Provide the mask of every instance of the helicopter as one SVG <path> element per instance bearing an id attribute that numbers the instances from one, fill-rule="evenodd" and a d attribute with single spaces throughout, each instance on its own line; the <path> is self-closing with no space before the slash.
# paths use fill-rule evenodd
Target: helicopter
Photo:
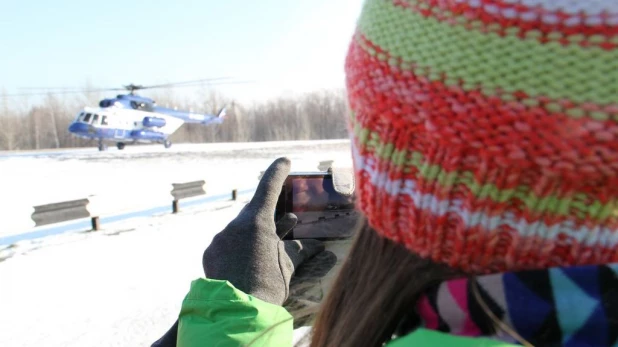
<path id="1" fill-rule="evenodd" d="M 226 107 L 221 108 L 216 114 L 200 114 L 187 111 L 183 111 L 157 106 L 154 100 L 134 94 L 137 90 L 154 88 L 159 86 L 146 87 L 138 85 L 130 84 L 124 87 L 130 94 L 119 94 L 114 98 L 100 100 L 98 108 L 86 107 L 79 112 L 74 121 L 69 125 L 68 131 L 79 137 L 98 140 L 98 150 L 104 152 L 107 148 L 104 141 L 116 142 L 117 149 L 124 150 L 126 143 L 162 143 L 165 148 L 170 148 L 172 144 L 169 137 L 185 123 L 191 123 L 207 125 L 222 124 L 226 114 Z"/>
<path id="2" fill-rule="evenodd" d="M 114 97 L 100 100 L 98 107 L 85 107 L 76 114 L 75 118 L 68 128 L 69 132 L 75 136 L 98 141 L 99 152 L 107 150 L 106 142 L 113 142 L 119 150 L 123 150 L 127 144 L 148 143 L 161 143 L 166 148 L 170 148 L 172 144 L 168 138 L 185 123 L 200 124 L 208 126 L 223 123 L 226 115 L 226 107 L 221 108 L 214 114 L 184 111 L 158 106 L 154 100 L 135 94 L 138 90 L 178 86 L 194 86 L 199 83 L 216 79 L 201 80 L 146 86 L 131 84 L 118 88 L 101 89 L 96 91 L 106 91 L 127 90 L 129 94 L 119 94 Z M 74 93 L 72 91 L 60 93 Z"/>

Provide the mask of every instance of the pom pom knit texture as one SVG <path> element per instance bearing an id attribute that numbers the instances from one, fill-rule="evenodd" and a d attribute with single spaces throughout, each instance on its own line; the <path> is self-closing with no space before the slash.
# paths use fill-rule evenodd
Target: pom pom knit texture
<path id="1" fill-rule="evenodd" d="M 346 59 L 347 86 L 351 110 L 350 125 L 353 131 L 353 154 L 358 183 L 359 206 L 377 232 L 421 255 L 475 274 L 581 264 L 596 264 L 618 261 L 618 220 L 616 216 L 618 187 L 618 0 L 367 0 Z"/>

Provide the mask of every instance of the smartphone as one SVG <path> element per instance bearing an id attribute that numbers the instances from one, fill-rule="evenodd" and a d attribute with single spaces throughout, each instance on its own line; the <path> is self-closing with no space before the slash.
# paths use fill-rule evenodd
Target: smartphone
<path id="1" fill-rule="evenodd" d="M 287 177 L 277 204 L 275 219 L 279 220 L 285 213 L 294 213 L 298 218 L 298 222 L 295 228 L 283 238 L 286 239 L 302 239 L 307 238 L 327 240 L 346 239 L 353 235 L 361 214 L 355 210 L 355 197 L 341 194 L 336 191 L 333 182 L 332 174 L 325 172 L 314 172 L 312 173 L 292 173 Z"/>

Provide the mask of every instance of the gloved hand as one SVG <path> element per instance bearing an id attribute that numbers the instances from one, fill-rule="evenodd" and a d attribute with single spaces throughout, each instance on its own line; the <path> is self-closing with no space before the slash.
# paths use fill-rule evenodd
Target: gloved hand
<path id="1" fill-rule="evenodd" d="M 316 254 L 324 250 L 324 246 L 319 240 L 285 241 L 280 240 L 297 224 L 297 217 L 293 214 L 286 214 L 276 225 L 274 220 L 276 204 L 286 178 L 290 170 L 290 161 L 284 157 L 274 162 L 264 174 L 251 201 L 225 229 L 216 235 L 203 254 L 203 266 L 206 277 L 212 279 L 227 280 L 238 289 L 264 301 L 281 306 L 289 294 L 289 285 L 292 274 L 299 265 Z M 177 320 L 162 338 L 153 343 L 151 347 L 175 347 L 178 325 Z"/>
<path id="2" fill-rule="evenodd" d="M 227 280 L 239 290 L 273 304 L 282 305 L 289 295 L 289 284 L 293 273 L 300 264 L 314 255 L 324 250 L 324 245 L 319 240 L 280 240 L 297 224 L 297 216 L 288 214 L 275 224 L 274 218 L 277 201 L 284 183 L 290 171 L 290 161 L 284 157 L 275 161 L 265 172 L 252 199 L 239 214 L 223 231 L 216 235 L 203 255 L 203 266 L 206 277 L 212 279 Z"/>

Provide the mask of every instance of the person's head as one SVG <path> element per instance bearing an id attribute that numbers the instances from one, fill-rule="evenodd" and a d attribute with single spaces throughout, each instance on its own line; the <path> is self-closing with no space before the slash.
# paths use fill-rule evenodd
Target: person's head
<path id="1" fill-rule="evenodd" d="M 346 59 L 347 89 L 351 111 L 350 124 L 357 188 L 358 206 L 367 219 L 315 324 L 313 346 L 376 345 L 390 337 L 425 288 L 436 282 L 462 275 L 467 276 L 575 265 L 600 264 L 618 261 L 618 221 L 615 210 L 618 199 L 618 8 L 614 0 L 594 1 L 409 1 L 367 0 Z"/>

